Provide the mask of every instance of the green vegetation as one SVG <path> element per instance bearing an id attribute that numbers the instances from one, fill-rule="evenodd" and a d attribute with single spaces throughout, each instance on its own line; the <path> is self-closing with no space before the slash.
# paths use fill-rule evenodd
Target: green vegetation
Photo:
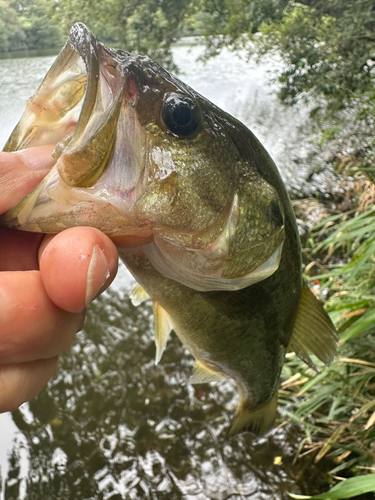
<path id="1" fill-rule="evenodd" d="M 3 0 L 0 0 L 0 51 L 15 50 L 24 46 L 25 44 L 25 35 L 17 13 L 8 3 Z"/>
<path id="2" fill-rule="evenodd" d="M 79 21 L 84 23 L 104 42 L 113 46 L 122 48 L 130 52 L 135 52 L 148 55 L 160 63 L 171 68 L 175 68 L 170 50 L 171 46 L 181 35 L 180 28 L 185 18 L 189 16 L 194 3 L 189 0 L 144 0 L 140 1 L 128 0 L 114 0 L 110 2 L 104 2 L 100 0 L 60 0 L 55 6 L 55 19 L 59 21 L 67 32 L 73 23 Z"/>
<path id="3" fill-rule="evenodd" d="M 331 474 L 342 476 L 375 472 L 375 316 L 375 262 L 374 258 L 375 238 L 375 210 L 373 200 L 368 191 L 374 193 L 373 186 L 361 176 L 357 189 L 362 191 L 362 197 L 352 203 L 357 206 L 357 210 L 338 214 L 324 219 L 313 227 L 310 237 L 305 246 L 305 252 L 311 262 L 305 267 L 308 274 L 316 272 L 315 276 L 305 276 L 313 282 L 313 290 L 326 301 L 326 307 L 337 327 L 340 341 L 338 358 L 317 376 L 295 356 L 291 355 L 284 369 L 285 381 L 281 390 L 281 400 L 290 419 L 302 425 L 305 431 L 305 437 L 300 446 L 300 455 L 313 454 L 315 463 L 328 456 L 333 462 Z"/>
<path id="4" fill-rule="evenodd" d="M 373 476 L 360 476 L 351 478 L 339 483 L 326 493 L 319 495 L 310 496 L 289 494 L 289 495 L 297 500 L 342 500 L 366 493 L 370 493 L 375 491 L 375 475 Z"/>
<path id="5" fill-rule="evenodd" d="M 310 496 L 290 494 L 291 498 L 298 500 L 342 500 L 352 498 L 352 497 L 366 493 L 375 491 L 375 475 L 373 476 L 360 476 L 356 478 L 351 478 L 339 483 L 328 492 L 320 495 Z"/>
<path id="6" fill-rule="evenodd" d="M 8 0 L 0 0 L 0 52 L 11 51 L 22 49 L 60 48 L 64 42 L 65 36 L 58 23 L 51 21 L 51 2 L 48 0 L 22 0 L 18 1 Z"/>

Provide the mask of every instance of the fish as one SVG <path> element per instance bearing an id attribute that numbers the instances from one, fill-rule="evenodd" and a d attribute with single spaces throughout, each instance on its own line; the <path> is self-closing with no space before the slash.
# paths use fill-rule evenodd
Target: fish
<path id="1" fill-rule="evenodd" d="M 337 342 L 334 326 L 327 313 L 303 280 L 301 266 L 301 249 L 296 221 L 286 188 L 274 162 L 256 137 L 245 125 L 216 106 L 148 57 L 105 47 L 83 23 L 75 23 L 71 29 L 68 40 L 34 95 L 29 99 L 25 111 L 6 144 L 3 151 L 13 151 L 53 143 L 55 166 L 38 186 L 0 219 L 0 223 L 21 230 L 54 234 L 73 226 L 94 226 L 113 238 L 129 236 L 140 244 L 119 249 L 119 255 L 138 283 L 131 296 L 134 306 L 151 297 L 153 308 L 157 364 L 160 360 L 172 330 L 195 359 L 190 382 L 194 384 L 231 379 L 238 388 L 238 404 L 229 435 L 248 431 L 261 436 L 273 427 L 277 413 L 277 395 L 286 352 L 292 350 L 309 365 L 316 368 L 311 355 L 328 365 L 335 355 Z"/>

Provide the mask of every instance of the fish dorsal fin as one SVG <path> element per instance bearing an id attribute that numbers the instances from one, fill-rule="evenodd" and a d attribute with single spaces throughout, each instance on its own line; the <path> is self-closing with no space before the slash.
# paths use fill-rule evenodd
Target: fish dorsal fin
<path id="1" fill-rule="evenodd" d="M 149 298 L 149 294 L 145 291 L 141 285 L 137 284 L 131 293 L 129 297 L 131 302 L 132 302 L 133 306 L 137 307 L 138 306 L 143 302 Z"/>
<path id="2" fill-rule="evenodd" d="M 161 358 L 163 353 L 170 333 L 172 329 L 171 319 L 167 312 L 162 307 L 158 302 L 154 301 L 153 302 L 154 330 L 156 349 L 155 364 L 157 365 Z"/>
<path id="3" fill-rule="evenodd" d="M 250 432 L 257 436 L 261 436 L 268 432 L 273 426 L 277 413 L 277 406 L 278 394 L 276 393 L 270 401 L 262 405 L 252 408 L 248 399 L 240 400 L 238 409 L 232 425 L 229 431 L 228 437 L 231 437 L 243 432 Z"/>
<path id="4" fill-rule="evenodd" d="M 206 383 L 218 381 L 222 381 L 224 377 L 212 370 L 208 368 L 198 361 L 196 361 L 193 370 L 192 374 L 189 380 L 190 384 Z"/>
<path id="5" fill-rule="evenodd" d="M 307 285 L 303 282 L 301 297 L 292 336 L 289 345 L 289 349 L 297 354 L 303 361 L 316 370 L 316 368 L 309 355 L 313 354 L 326 365 L 330 364 L 337 351 L 337 338 L 335 328 L 330 318 L 320 302 L 316 298 Z"/>

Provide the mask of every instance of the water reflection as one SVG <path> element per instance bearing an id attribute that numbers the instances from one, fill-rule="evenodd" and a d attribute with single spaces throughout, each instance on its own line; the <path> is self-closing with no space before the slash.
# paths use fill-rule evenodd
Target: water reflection
<path id="1" fill-rule="evenodd" d="M 278 431 L 268 438 L 255 441 L 249 435 L 227 441 L 225 437 L 230 425 L 229 418 L 235 406 L 234 391 L 230 383 L 192 387 L 186 383 L 192 368 L 192 361 L 175 336 L 169 343 L 159 366 L 154 365 L 155 348 L 151 332 L 152 315 L 149 304 L 134 308 L 128 300 L 126 289 L 116 291 L 110 290 L 92 305 L 85 328 L 78 336 L 72 351 L 62 357 L 58 373 L 41 395 L 13 414 L 13 420 L 25 437 L 26 442 L 15 444 L 9 458 L 9 469 L 4 486 L 5 499 L 122 499 L 174 499 L 215 500 L 251 498 L 255 499 L 287 499 L 286 491 L 301 491 L 295 483 L 292 462 L 296 438 Z M 22 467 L 21 457 L 27 450 L 28 470 Z M 273 464 L 276 456 L 283 456 L 283 466 Z"/>

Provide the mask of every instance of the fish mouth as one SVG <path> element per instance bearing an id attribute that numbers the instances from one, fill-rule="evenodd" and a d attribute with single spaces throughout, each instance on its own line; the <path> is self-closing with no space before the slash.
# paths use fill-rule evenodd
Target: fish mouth
<path id="1" fill-rule="evenodd" d="M 107 48 L 101 44 L 85 25 L 77 23 L 71 29 L 68 40 L 33 97 L 29 100 L 24 114 L 5 146 L 4 151 L 14 151 L 47 144 L 56 145 L 52 155 L 56 160 L 56 164 L 44 180 L 25 198 L 11 210 L 2 216 L 1 221 L 23 230 L 54 233 L 67 227 L 82 225 L 95 226 L 111 236 L 130 234 L 142 236 L 151 233 L 145 221 L 134 221 L 129 215 L 131 209 L 142 194 L 144 185 L 146 139 L 145 134 L 137 119 L 135 110 L 138 94 L 135 78 L 126 70 L 126 57 L 131 54 Z M 121 52 L 121 65 L 117 61 L 119 52 Z"/>
<path id="2" fill-rule="evenodd" d="M 199 201 L 205 194 L 185 199 L 181 191 L 192 194 L 199 178 L 194 177 L 197 168 L 187 168 L 179 172 L 174 162 L 182 161 L 180 146 L 176 148 L 175 156 L 160 154 L 175 136 L 163 134 L 163 128 L 155 117 L 159 116 L 165 92 L 183 91 L 185 87 L 182 82 L 175 84 L 172 76 L 145 58 L 105 47 L 82 23 L 72 26 L 68 40 L 37 91 L 28 102 L 26 110 L 5 146 L 5 151 L 17 151 L 31 147 L 53 144 L 56 164 L 40 184 L 13 208 L 0 217 L 0 223 L 26 231 L 55 234 L 67 228 L 78 226 L 95 227 L 111 237 L 134 238 L 138 245 L 140 241 L 149 260 L 161 274 L 199 291 L 236 290 L 265 279 L 276 271 L 279 265 L 284 237 L 284 218 L 282 206 L 274 189 L 258 174 L 252 174 L 259 202 L 264 209 L 260 217 L 256 210 L 253 224 L 247 223 L 254 213 L 245 207 L 248 197 L 242 188 L 243 202 L 234 186 L 224 190 L 219 204 L 210 200 L 217 193 L 211 192 L 207 203 L 201 203 L 195 219 L 189 216 L 186 224 L 183 216 L 193 207 L 191 199 Z M 247 236 L 249 226 L 253 232 L 260 219 L 266 225 L 261 238 Z M 170 221 L 175 202 L 180 209 L 178 223 Z M 186 170 L 191 177 L 184 183 Z M 205 219 L 207 208 L 211 216 Z"/>

